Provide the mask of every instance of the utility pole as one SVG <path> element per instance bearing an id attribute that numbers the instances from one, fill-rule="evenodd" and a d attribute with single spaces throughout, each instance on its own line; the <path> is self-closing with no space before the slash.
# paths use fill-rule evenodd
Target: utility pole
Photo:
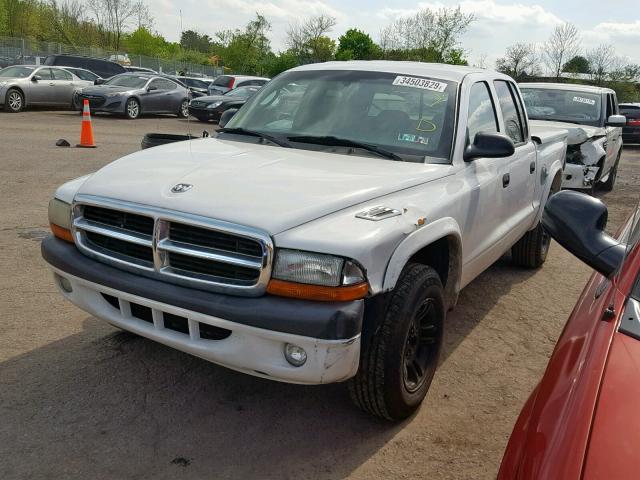
<path id="1" fill-rule="evenodd" d="M 180 9 L 179 11 L 180 15 L 180 33 L 179 37 L 181 38 L 183 30 L 182 14 L 182 10 Z"/>

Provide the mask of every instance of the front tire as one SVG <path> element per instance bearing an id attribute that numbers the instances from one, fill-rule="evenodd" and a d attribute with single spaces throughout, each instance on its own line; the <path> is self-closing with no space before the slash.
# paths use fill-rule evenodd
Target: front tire
<path id="1" fill-rule="evenodd" d="M 23 110 L 25 105 L 24 95 L 18 90 L 14 88 L 8 90 L 5 99 L 5 111 L 12 113 L 17 113 Z"/>
<path id="2" fill-rule="evenodd" d="M 127 118 L 132 120 L 138 118 L 140 114 L 140 104 L 137 99 L 131 98 L 126 101 L 125 107 L 125 115 Z"/>
<path id="3" fill-rule="evenodd" d="M 617 175 L 618 166 L 621 154 L 619 153 L 615 163 L 613 167 L 612 167 L 610 171 L 606 182 L 601 183 L 601 187 L 603 191 L 608 192 L 612 191 L 614 187 Z"/>
<path id="4" fill-rule="evenodd" d="M 391 293 L 384 307 L 385 311 L 379 325 L 374 326 L 375 332 L 364 341 L 359 371 L 349 383 L 351 397 L 357 406 L 370 414 L 394 421 L 408 418 L 420 405 L 428 390 L 434 375 L 440 352 L 445 314 L 443 287 L 439 276 L 433 268 L 424 265 L 410 263 L 405 268 L 395 288 Z"/>

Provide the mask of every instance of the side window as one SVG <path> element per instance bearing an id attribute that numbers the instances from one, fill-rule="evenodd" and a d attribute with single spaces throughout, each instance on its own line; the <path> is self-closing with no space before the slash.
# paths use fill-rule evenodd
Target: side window
<path id="1" fill-rule="evenodd" d="M 524 142 L 528 140 L 529 136 L 528 124 L 526 118 L 526 111 L 522 101 L 522 99 L 515 84 L 510 82 L 508 82 L 509 87 L 511 91 L 512 95 L 515 100 L 518 111 L 521 121 L 523 129 Z"/>
<path id="2" fill-rule="evenodd" d="M 497 119 L 494 105 L 493 104 L 488 86 L 485 82 L 477 82 L 472 87 L 470 93 L 468 117 L 467 127 L 468 141 L 473 142 L 478 132 L 497 132 L 498 128 Z"/>
<path id="3" fill-rule="evenodd" d="M 613 97 L 611 94 L 607 94 L 607 100 L 606 117 L 605 121 L 610 116 L 615 114 L 614 106 L 613 101 Z"/>
<path id="4" fill-rule="evenodd" d="M 148 87 L 154 87 L 158 90 L 162 90 L 163 88 L 161 79 L 154 79 L 149 83 Z"/>
<path id="5" fill-rule="evenodd" d="M 177 86 L 177 84 L 167 79 L 163 79 L 162 81 L 163 85 L 163 89 L 168 90 L 174 90 Z"/>
<path id="6" fill-rule="evenodd" d="M 51 69 L 49 68 L 41 68 L 35 73 L 43 80 L 52 80 L 52 76 Z"/>
<path id="7" fill-rule="evenodd" d="M 56 80 L 72 81 L 73 77 L 72 76 L 69 72 L 59 69 L 52 69 L 53 74 L 53 78 Z"/>
<path id="8" fill-rule="evenodd" d="M 502 80 L 496 80 L 493 82 L 496 91 L 505 126 L 505 132 L 516 144 L 524 141 L 523 123 L 517 108 L 514 97 L 507 82 Z"/>

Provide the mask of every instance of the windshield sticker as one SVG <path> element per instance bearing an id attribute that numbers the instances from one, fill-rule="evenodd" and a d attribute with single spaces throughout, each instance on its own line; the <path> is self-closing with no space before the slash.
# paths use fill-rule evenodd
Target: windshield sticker
<path id="1" fill-rule="evenodd" d="M 437 130 L 437 126 L 433 121 L 423 118 L 421 118 L 416 129 L 417 131 L 424 132 L 433 132 Z"/>
<path id="2" fill-rule="evenodd" d="M 574 96 L 573 99 L 574 102 L 582 103 L 594 106 L 596 103 L 596 101 L 595 100 L 582 97 Z"/>
<path id="3" fill-rule="evenodd" d="M 439 92 L 444 92 L 448 84 L 440 82 L 423 78 L 416 77 L 402 76 L 398 76 L 393 80 L 393 85 L 402 86 L 406 86 L 410 87 L 417 88 Z"/>
<path id="4" fill-rule="evenodd" d="M 411 134 L 403 133 L 405 134 L 401 133 L 398 136 L 398 140 L 401 141 L 414 143 L 418 143 L 426 145 L 429 143 L 429 138 L 424 137 Z"/>

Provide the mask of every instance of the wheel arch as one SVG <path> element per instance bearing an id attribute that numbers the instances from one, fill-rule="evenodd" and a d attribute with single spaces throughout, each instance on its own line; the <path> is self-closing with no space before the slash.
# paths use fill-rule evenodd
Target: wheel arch
<path id="1" fill-rule="evenodd" d="M 393 290 L 406 264 L 410 262 L 427 265 L 435 269 L 440 276 L 444 289 L 446 306 L 449 310 L 456 304 L 460 288 L 460 283 L 462 268 L 462 243 L 459 225 L 453 218 L 447 217 L 426 225 L 408 236 L 400 243 L 391 256 L 385 274 L 383 282 L 383 291 Z"/>
<path id="2" fill-rule="evenodd" d="M 545 205 L 552 192 L 555 193 L 561 190 L 563 176 L 563 170 L 562 165 L 558 162 L 554 162 L 548 171 L 547 178 L 552 180 L 545 182 L 540 200 L 540 205 L 534 221 L 530 228 L 534 229 L 538 224 L 541 219 Z"/>
<path id="3" fill-rule="evenodd" d="M 22 96 L 24 104 L 23 107 L 24 109 L 28 104 L 27 100 L 27 96 L 25 92 L 19 85 L 8 86 L 5 96 L 5 103 L 6 101 L 7 96 L 11 90 L 17 90 Z"/>

